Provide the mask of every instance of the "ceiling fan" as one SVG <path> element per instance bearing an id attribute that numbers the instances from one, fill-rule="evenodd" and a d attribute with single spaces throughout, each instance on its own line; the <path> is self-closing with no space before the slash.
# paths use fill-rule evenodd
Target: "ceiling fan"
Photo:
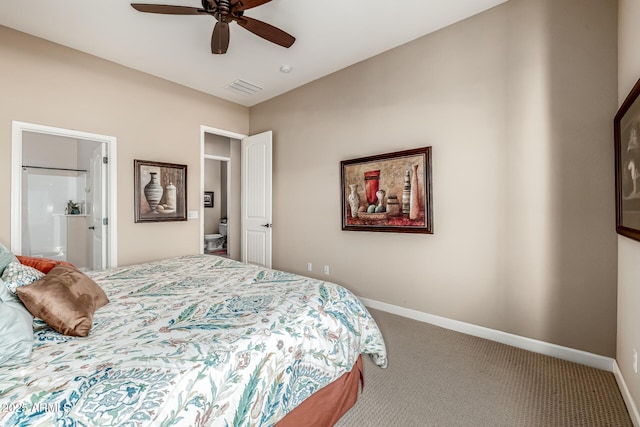
<path id="1" fill-rule="evenodd" d="M 271 25 L 256 19 L 244 16 L 244 11 L 269 2 L 272 0 L 202 0 L 202 8 L 180 6 L 132 3 L 133 8 L 141 12 L 176 15 L 212 15 L 216 21 L 211 40 L 211 50 L 213 54 L 223 54 L 227 52 L 230 38 L 229 24 L 235 20 L 241 27 L 271 42 L 287 48 L 295 43 L 295 38 L 289 34 Z"/>

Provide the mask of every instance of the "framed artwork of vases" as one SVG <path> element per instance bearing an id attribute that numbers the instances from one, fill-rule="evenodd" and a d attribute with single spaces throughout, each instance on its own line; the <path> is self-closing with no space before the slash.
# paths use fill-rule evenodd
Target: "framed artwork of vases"
<path id="1" fill-rule="evenodd" d="M 432 184 L 431 173 L 431 146 L 341 161 L 342 230 L 433 234 Z"/>
<path id="2" fill-rule="evenodd" d="M 183 165 L 139 160 L 134 160 L 134 199 L 135 222 L 187 221 L 187 166 Z"/>

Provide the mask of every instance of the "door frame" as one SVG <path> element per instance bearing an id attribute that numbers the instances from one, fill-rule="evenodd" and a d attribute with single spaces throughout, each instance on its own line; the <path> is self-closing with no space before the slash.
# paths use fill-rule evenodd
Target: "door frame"
<path id="1" fill-rule="evenodd" d="M 205 155 L 205 144 L 206 134 L 211 134 L 236 139 L 241 141 L 249 135 L 246 135 L 207 126 L 201 124 L 200 129 L 200 187 L 199 204 L 200 228 L 198 245 L 200 254 L 204 254 L 203 240 L 204 232 L 204 204 L 205 178 L 204 174 L 205 160 L 206 158 L 222 160 L 211 155 Z M 228 178 L 227 205 L 229 210 L 230 203 L 231 187 L 231 159 L 224 158 L 228 160 L 228 170 L 227 168 Z M 231 236 L 235 225 L 228 222 L 227 229 L 227 235 Z M 227 244 L 227 250 L 230 255 L 229 241 L 228 237 Z"/>
<path id="2" fill-rule="evenodd" d="M 107 240 L 108 244 L 107 259 L 107 268 L 117 267 L 117 148 L 117 138 L 110 136 L 18 121 L 12 121 L 12 159 L 11 182 L 11 251 L 21 255 L 22 245 L 22 145 L 24 131 L 92 141 L 106 144 L 108 160 L 108 185 L 107 198 L 108 210 L 107 214 L 108 224 Z"/>

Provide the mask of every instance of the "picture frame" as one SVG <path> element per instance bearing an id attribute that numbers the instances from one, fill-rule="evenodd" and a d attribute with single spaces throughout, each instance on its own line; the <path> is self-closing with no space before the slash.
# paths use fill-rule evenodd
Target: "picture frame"
<path id="1" fill-rule="evenodd" d="M 214 192 L 212 191 L 205 191 L 203 197 L 203 203 L 205 208 L 213 208 L 214 206 Z"/>
<path id="2" fill-rule="evenodd" d="M 135 159 L 134 164 L 134 205 L 135 223 L 173 221 L 187 221 L 187 165 L 140 160 Z"/>
<path id="3" fill-rule="evenodd" d="M 638 98 L 640 94 L 640 80 L 638 80 L 620 107 L 614 119 L 615 180 L 616 196 L 616 233 L 640 241 L 640 102 Z"/>
<path id="4" fill-rule="evenodd" d="M 341 161 L 342 230 L 351 231 L 360 231 L 433 234 L 433 213 L 432 190 L 432 151 L 430 146 L 407 150 Z"/>

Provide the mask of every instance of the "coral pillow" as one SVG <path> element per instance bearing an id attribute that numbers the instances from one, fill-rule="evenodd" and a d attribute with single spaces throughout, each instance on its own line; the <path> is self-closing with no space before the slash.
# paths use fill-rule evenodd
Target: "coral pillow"
<path id="1" fill-rule="evenodd" d="M 58 261 L 46 258 L 25 256 L 18 255 L 16 257 L 21 264 L 29 266 L 34 268 L 46 274 L 57 265 L 66 265 L 72 267 L 76 267 L 72 264 L 64 261 Z"/>
<path id="2" fill-rule="evenodd" d="M 41 279 L 29 285 L 18 287 L 17 292 L 20 299 L 31 313 L 44 321 L 55 330 L 65 335 L 85 337 L 89 334 L 92 324 L 95 311 L 110 302 L 102 289 L 90 278 L 74 268 L 64 265 L 57 265 L 46 275 Z"/>

